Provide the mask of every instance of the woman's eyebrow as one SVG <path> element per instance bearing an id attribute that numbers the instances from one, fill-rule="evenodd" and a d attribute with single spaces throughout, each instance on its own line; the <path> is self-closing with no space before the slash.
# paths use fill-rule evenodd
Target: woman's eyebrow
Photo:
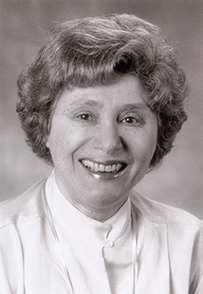
<path id="1" fill-rule="evenodd" d="M 73 101 L 69 104 L 70 108 L 73 107 L 84 107 L 89 106 L 87 107 L 92 107 L 100 109 L 103 108 L 103 103 L 92 99 L 81 98 Z M 122 110 L 129 111 L 141 110 L 145 111 L 148 109 L 148 105 L 144 103 L 140 102 L 134 102 L 136 103 L 131 103 L 120 105 L 120 107 Z"/>
<path id="2" fill-rule="evenodd" d="M 95 100 L 91 99 L 87 100 L 83 98 L 77 100 L 75 100 L 72 102 L 70 104 L 71 107 L 89 106 L 93 107 L 97 107 L 102 108 L 103 104 Z"/>
<path id="3" fill-rule="evenodd" d="M 138 109 L 145 110 L 148 108 L 147 104 L 141 103 L 142 102 L 138 102 L 136 103 L 124 104 L 122 108 L 129 111 Z"/>

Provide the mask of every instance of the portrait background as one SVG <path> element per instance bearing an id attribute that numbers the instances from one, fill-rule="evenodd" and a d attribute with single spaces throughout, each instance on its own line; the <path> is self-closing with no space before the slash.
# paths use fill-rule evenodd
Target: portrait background
<path id="1" fill-rule="evenodd" d="M 33 0 L 28 1 L 16 0 L 0 0 L 0 24 L 1 30 L 0 53 L 0 113 L 0 192 L 0 201 L 21 193 L 37 181 L 42 180 L 49 175 L 52 168 L 36 157 L 25 143 L 25 136 L 21 129 L 15 109 L 17 93 L 16 80 L 21 71 L 28 66 L 38 49 L 42 44 L 47 33 L 56 23 L 82 17 L 115 13 L 132 13 L 161 27 L 162 31 L 177 50 L 182 64 L 185 69 L 190 81 L 191 87 L 190 97 L 187 101 L 186 106 L 189 118 L 178 135 L 171 153 L 165 157 L 161 166 L 147 175 L 134 189 L 155 200 L 187 210 L 203 219 L 203 35 L 202 31 L 203 25 L 203 1 L 199 0 L 89 0 Z"/>

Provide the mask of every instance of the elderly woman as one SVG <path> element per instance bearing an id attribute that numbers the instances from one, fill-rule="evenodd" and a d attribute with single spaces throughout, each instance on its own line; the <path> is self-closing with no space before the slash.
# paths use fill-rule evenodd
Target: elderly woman
<path id="1" fill-rule="evenodd" d="M 30 67 L 22 73 L 18 80 L 19 98 L 17 109 L 28 143 L 36 154 L 54 166 L 54 170 L 47 180 L 39 183 L 20 196 L 2 204 L 1 221 L 1 290 L 6 294 L 54 294 L 58 293 L 77 294 L 187 294 L 202 293 L 202 222 L 188 213 L 153 201 L 142 196 L 131 189 L 150 171 L 161 162 L 162 158 L 170 151 L 175 137 L 186 118 L 183 105 L 187 92 L 186 78 L 173 50 L 164 39 L 157 27 L 132 15 L 113 15 L 104 17 L 87 18 L 67 22 L 58 26 L 52 30 L 46 43 L 40 50 Z"/>

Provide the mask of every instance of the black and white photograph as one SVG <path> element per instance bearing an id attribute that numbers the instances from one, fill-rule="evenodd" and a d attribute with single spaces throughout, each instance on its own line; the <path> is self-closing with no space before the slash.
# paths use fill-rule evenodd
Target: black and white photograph
<path id="1" fill-rule="evenodd" d="M 197 0 L 28 0 L 0 0 L 0 137 L 0 294 L 203 294 L 203 0 Z"/>

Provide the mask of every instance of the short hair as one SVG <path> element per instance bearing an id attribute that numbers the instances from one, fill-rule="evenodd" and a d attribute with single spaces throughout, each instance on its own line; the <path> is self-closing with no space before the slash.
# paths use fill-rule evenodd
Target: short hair
<path id="1" fill-rule="evenodd" d="M 149 100 L 149 108 L 156 113 L 158 122 L 157 141 L 156 149 L 150 164 L 153 168 L 171 150 L 173 142 L 187 116 L 184 110 L 184 100 L 188 92 L 188 88 L 185 74 L 179 63 L 177 55 L 173 48 L 169 45 L 161 33 L 158 27 L 133 15 L 121 14 L 72 20 L 58 25 L 51 31 L 45 43 L 38 52 L 32 63 L 18 78 L 18 96 L 17 111 L 20 117 L 22 127 L 26 133 L 28 144 L 37 155 L 52 164 L 52 159 L 50 151 L 46 146 L 46 140 L 50 130 L 50 123 L 58 98 L 63 90 L 71 86 L 84 87 L 112 84 L 125 74 L 131 74 L 137 77 L 148 92 Z"/>

